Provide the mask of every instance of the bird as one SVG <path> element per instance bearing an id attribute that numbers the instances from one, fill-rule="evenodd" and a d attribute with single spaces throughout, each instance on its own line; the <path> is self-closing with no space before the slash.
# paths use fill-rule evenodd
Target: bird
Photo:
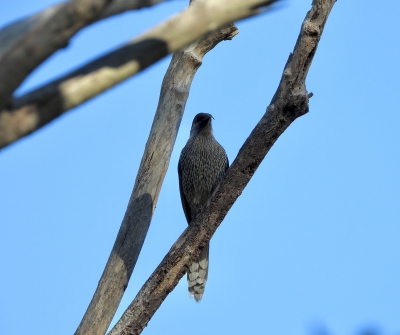
<path id="1" fill-rule="evenodd" d="M 189 139 L 181 152 L 178 164 L 178 174 L 180 195 L 183 209 L 188 224 L 189 226 L 202 206 L 206 203 L 222 180 L 229 166 L 229 161 L 226 153 L 223 147 L 218 143 L 213 134 L 212 126 L 211 122 L 213 118 L 211 114 L 205 113 L 200 113 L 195 116 L 193 120 Z M 194 297 L 195 301 L 199 302 L 202 298 L 208 276 L 209 262 L 209 243 L 207 243 L 201 251 L 197 259 L 189 268 L 187 272 L 188 289 L 190 297 Z"/>

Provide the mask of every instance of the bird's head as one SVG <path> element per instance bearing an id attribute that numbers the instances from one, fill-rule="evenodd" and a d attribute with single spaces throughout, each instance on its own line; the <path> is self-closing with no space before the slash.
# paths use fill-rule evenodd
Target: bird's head
<path id="1" fill-rule="evenodd" d="M 207 132 L 212 134 L 212 133 L 211 119 L 213 119 L 213 115 L 206 113 L 199 113 L 194 117 L 191 129 L 190 136 L 195 136 L 198 134 L 203 130 Z"/>

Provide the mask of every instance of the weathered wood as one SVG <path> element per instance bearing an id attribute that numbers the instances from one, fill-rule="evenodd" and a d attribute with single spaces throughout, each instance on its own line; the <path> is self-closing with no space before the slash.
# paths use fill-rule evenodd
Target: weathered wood
<path id="1" fill-rule="evenodd" d="M 163 0 L 71 0 L 51 7 L 41 12 L 8 25 L 0 30 L 0 110 L 9 104 L 13 92 L 32 71 L 56 51 L 67 46 L 70 39 L 80 30 L 96 21 L 128 10 L 152 5 Z"/>
<path id="2" fill-rule="evenodd" d="M 51 17 L 55 15 L 66 3 L 62 2 L 50 7 L 49 7 L 42 11 L 25 18 L 20 19 L 5 26 L 0 29 L 0 61 L 4 54 L 10 51 L 13 46 L 22 38 L 38 27 Z M 145 7 L 149 7 L 164 1 L 165 0 L 115 0 L 104 8 L 96 19 L 96 21 L 131 10 L 138 9 Z M 40 31 L 39 31 L 31 38 L 41 38 Z M 62 21 L 58 21 L 60 25 L 59 29 L 63 28 L 61 25 Z"/>
<path id="3" fill-rule="evenodd" d="M 229 210 L 241 193 L 276 140 L 294 120 L 308 112 L 308 103 L 309 95 L 306 89 L 305 80 L 328 16 L 336 0 L 314 0 L 312 6 L 304 21 L 295 47 L 287 62 L 278 88 L 266 112 L 243 145 L 220 186 L 192 223 L 183 233 L 144 285 L 128 308 L 108 335 L 115 335 L 140 334 L 168 294 L 172 291 L 186 271 L 189 266 L 199 254 L 203 246 L 208 243 Z"/>
<path id="4" fill-rule="evenodd" d="M 4 108 L 10 101 L 12 94 L 19 86 L 26 77 L 30 73 L 40 64 L 58 49 L 65 47 L 72 36 L 83 27 L 93 21 L 112 0 L 73 0 L 54 7 L 53 10 L 46 11 L 46 15 L 41 16 L 42 20 L 26 33 L 15 43 L 11 44 L 7 51 L 2 54 L 0 70 L 0 109 Z"/>
<path id="5" fill-rule="evenodd" d="M 124 46 L 102 57 L 91 62 L 77 70 L 62 77 L 13 101 L 11 107 L 0 112 L 0 149 L 44 126 L 68 110 L 77 106 L 101 93 L 158 61 L 170 53 L 178 51 L 207 33 L 232 22 L 257 14 L 261 11 L 260 6 L 271 4 L 277 0 L 210 0 L 206 1 L 197 1 L 186 10 L 151 29 Z M 4 77 L 0 67 L 0 92 L 1 90 L 1 82 Z"/>
<path id="6" fill-rule="evenodd" d="M 230 39 L 239 32 L 233 24 L 229 26 L 207 35 L 184 50 L 174 55 L 163 81 L 158 106 L 130 200 L 112 251 L 95 293 L 84 317 L 76 332 L 77 335 L 97 335 L 105 333 L 116 311 L 130 278 L 146 236 L 164 177 L 168 167 L 172 151 L 185 107 L 193 77 L 202 63 L 203 56 L 221 41 Z"/>

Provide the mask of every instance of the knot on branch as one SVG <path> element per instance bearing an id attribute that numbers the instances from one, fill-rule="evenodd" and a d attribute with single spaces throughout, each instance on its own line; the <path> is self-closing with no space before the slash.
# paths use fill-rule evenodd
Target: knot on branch
<path id="1" fill-rule="evenodd" d="M 288 118 L 292 120 L 293 120 L 307 113 L 308 113 L 309 109 L 309 98 L 306 90 L 302 90 L 302 91 L 297 93 L 291 94 L 287 100 L 285 102 L 283 109 L 283 114 Z"/>
<path id="2" fill-rule="evenodd" d="M 306 20 L 305 22 L 304 20 L 303 29 L 304 31 L 308 36 L 313 37 L 319 36 L 321 33 L 319 27 L 310 21 Z"/>
<path id="3" fill-rule="evenodd" d="M 203 56 L 196 53 L 196 50 L 194 50 L 187 53 L 186 54 L 187 58 L 185 59 L 195 71 L 196 70 L 202 65 L 202 62 Z"/>
<path id="4" fill-rule="evenodd" d="M 288 78 L 292 76 L 292 72 L 290 67 L 289 67 L 285 69 L 283 73 L 286 78 Z"/>

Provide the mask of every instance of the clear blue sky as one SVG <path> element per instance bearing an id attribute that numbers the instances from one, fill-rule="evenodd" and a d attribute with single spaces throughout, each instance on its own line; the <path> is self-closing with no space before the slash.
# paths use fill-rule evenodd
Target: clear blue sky
<path id="1" fill-rule="evenodd" d="M 212 239 L 209 279 L 203 301 L 199 305 L 188 298 L 185 278 L 172 292 L 146 328 L 143 334 L 231 334 L 310 335 L 315 328 L 324 327 L 333 335 L 353 335 L 364 327 L 376 327 L 385 335 L 400 334 L 400 136 L 399 1 L 373 2 L 340 0 L 333 8 L 307 80 L 307 89 L 315 95 L 310 101 L 310 112 L 294 122 L 276 143 Z M 95 290 L 124 214 L 156 107 L 162 79 L 169 62 L 168 58 L 99 97 L 68 113 L 43 129 L 0 152 L 1 225 L 0 244 L 1 270 L 0 283 L 0 334 L 26 333 L 33 334 L 73 334 Z M 241 145 L 264 112 L 277 87 L 285 63 L 296 42 L 300 26 L 312 1 L 286 1 L 278 11 L 237 24 L 241 33 L 232 41 L 222 43 L 207 55 L 195 78 L 176 144 L 147 239 L 117 315 L 119 316 L 186 226 L 179 197 L 176 167 L 180 151 L 188 138 L 192 117 L 200 111 L 214 114 L 214 133 L 233 161 Z M 23 92 L 121 44 L 187 5 L 186 1 L 174 1 L 153 8 L 108 19 L 80 32 L 65 50 L 58 52 L 30 76 L 19 92 Z M 0 3 L 0 26 L 53 4 L 50 0 L 14 0 Z"/>

